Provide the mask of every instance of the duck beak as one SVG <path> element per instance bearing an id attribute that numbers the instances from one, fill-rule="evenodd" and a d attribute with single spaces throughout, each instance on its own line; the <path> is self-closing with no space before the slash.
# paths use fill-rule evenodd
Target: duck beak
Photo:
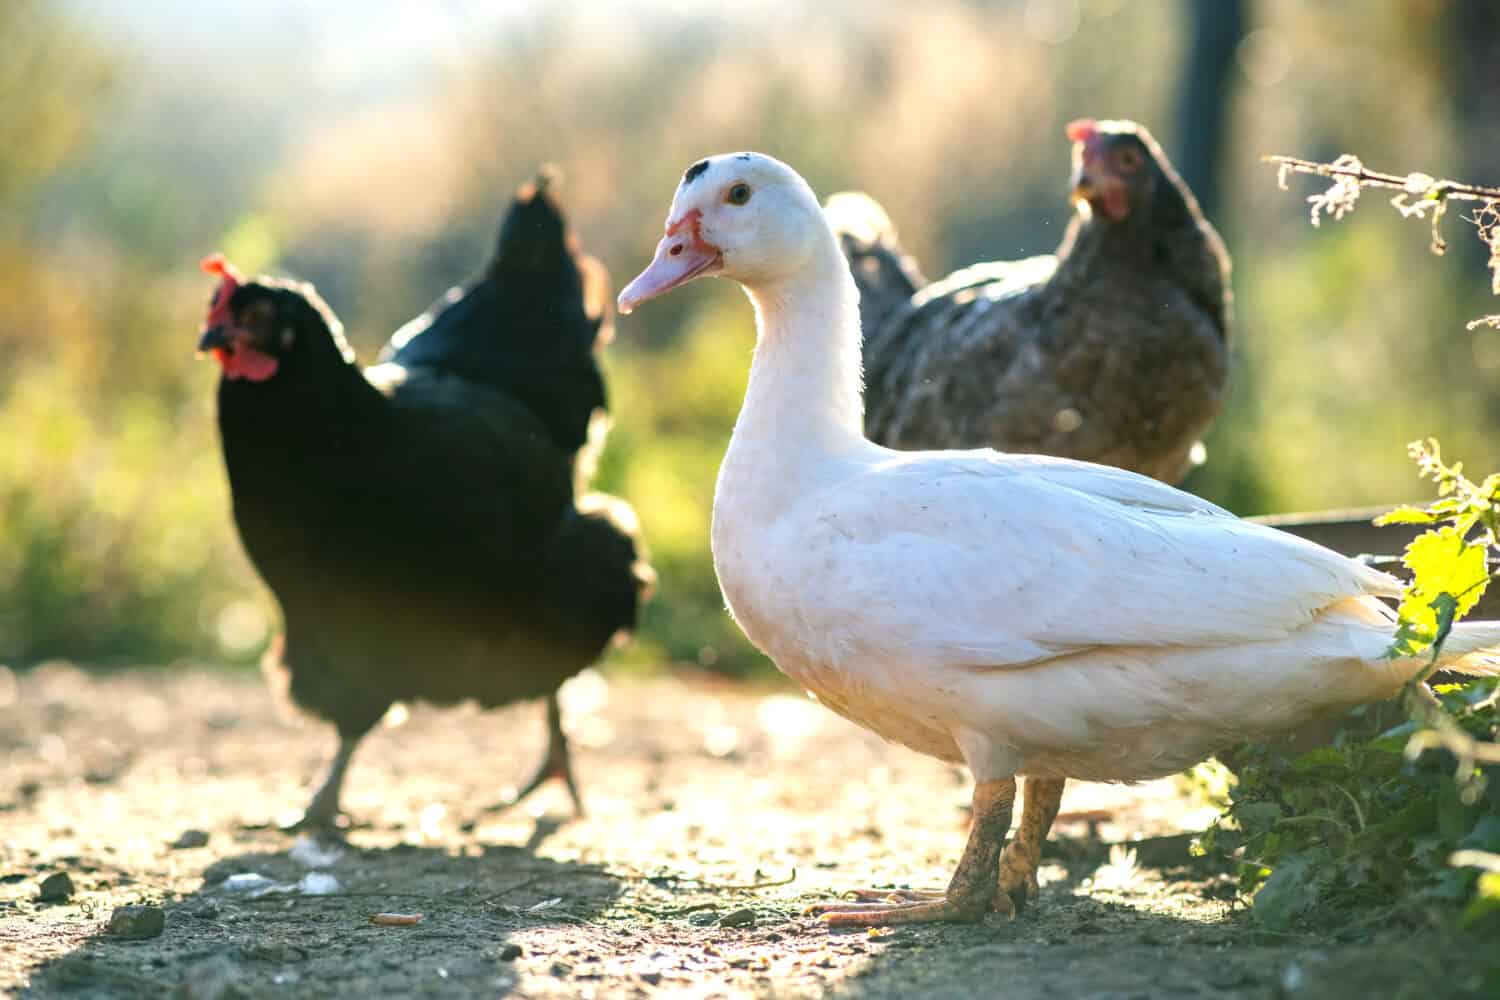
<path id="1" fill-rule="evenodd" d="M 659 242 L 652 263 L 620 293 L 617 303 L 620 314 L 629 314 L 639 305 L 705 274 L 711 274 L 723 268 L 723 257 L 720 249 L 702 238 L 699 231 L 699 210 L 693 210 L 676 223 L 669 225 L 666 236 Z"/>

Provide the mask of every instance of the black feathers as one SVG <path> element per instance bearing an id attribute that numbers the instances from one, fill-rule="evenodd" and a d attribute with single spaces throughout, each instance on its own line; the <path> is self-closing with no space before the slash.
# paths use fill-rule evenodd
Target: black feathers
<path id="1" fill-rule="evenodd" d="M 705 159 L 692 165 L 685 171 L 681 185 L 684 187 L 689 185 L 705 172 L 706 172 L 710 164 L 709 160 Z"/>
<path id="2" fill-rule="evenodd" d="M 335 820 L 344 765 L 356 742 L 395 701 L 418 699 L 445 704 L 472 698 L 485 706 L 554 695 L 560 683 L 596 660 L 616 634 L 633 627 L 652 576 L 628 504 L 608 497 L 575 497 L 576 455 L 605 392 L 593 354 L 603 323 L 604 276 L 576 252 L 557 208 L 541 183 L 522 191 L 502 227 L 498 251 L 482 281 L 402 331 L 381 355 L 391 361 L 364 372 L 344 352 L 336 320 L 305 284 L 254 282 L 239 289 L 233 303 L 235 329 L 293 330 L 293 344 L 264 381 L 220 380 L 219 418 L 236 522 L 246 550 L 282 607 L 286 632 L 267 664 L 298 705 L 338 726 L 341 754 L 308 811 L 308 822 L 325 827 Z M 543 776 L 570 775 L 562 732 L 554 724 Z"/>
<path id="3" fill-rule="evenodd" d="M 546 174 L 521 189 L 501 226 L 495 252 L 482 277 L 468 287 L 456 288 L 396 333 L 379 358 L 406 367 L 432 367 L 499 390 L 524 402 L 545 425 L 557 446 L 572 452 L 585 443 L 592 414 L 607 405 L 604 383 L 592 351 L 609 334 L 608 275 L 600 264 L 579 252 L 549 189 L 553 180 Z"/>

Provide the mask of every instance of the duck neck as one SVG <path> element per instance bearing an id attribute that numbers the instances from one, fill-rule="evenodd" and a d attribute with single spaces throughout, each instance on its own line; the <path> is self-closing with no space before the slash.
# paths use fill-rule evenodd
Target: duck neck
<path id="1" fill-rule="evenodd" d="M 864 446 L 861 354 L 857 288 L 831 230 L 798 273 L 778 281 L 745 287 L 757 315 L 757 341 L 744 401 L 730 447 L 753 441 L 776 442 L 778 455 L 795 451 L 839 454 Z"/>

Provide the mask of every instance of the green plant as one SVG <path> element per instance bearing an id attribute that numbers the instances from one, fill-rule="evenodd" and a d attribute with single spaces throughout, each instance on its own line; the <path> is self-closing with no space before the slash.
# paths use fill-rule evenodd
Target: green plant
<path id="1" fill-rule="evenodd" d="M 1372 737 L 1349 725 L 1332 744 L 1294 757 L 1268 746 L 1246 746 L 1236 756 L 1236 778 L 1225 813 L 1200 843 L 1204 850 L 1234 854 L 1240 864 L 1240 890 L 1251 898 L 1254 920 L 1277 930 L 1312 912 L 1348 911 L 1353 904 L 1430 902 L 1461 909 L 1458 923 L 1467 926 L 1490 920 L 1500 908 L 1500 776 L 1500 677 L 1428 687 L 1425 671 L 1410 683 L 1402 701 L 1407 720 Z M 1439 498 L 1427 507 L 1401 507 L 1377 523 L 1419 523 L 1431 526 L 1408 545 L 1402 561 L 1413 575 L 1399 610 L 1400 626 L 1389 655 L 1407 657 L 1429 653 L 1433 664 L 1454 622 L 1474 607 L 1489 581 L 1489 554 L 1500 546 L 1496 507 L 1500 502 L 1500 473 L 1476 483 L 1463 475 L 1462 464 L 1445 464 L 1435 440 L 1410 445 L 1421 475 L 1437 483 Z"/>

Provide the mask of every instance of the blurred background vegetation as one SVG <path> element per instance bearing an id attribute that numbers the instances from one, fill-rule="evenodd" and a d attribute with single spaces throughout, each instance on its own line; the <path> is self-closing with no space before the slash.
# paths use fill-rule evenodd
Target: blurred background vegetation
<path id="1" fill-rule="evenodd" d="M 607 2 L 219 3 L 7 0 L 0 9 L 0 663 L 67 657 L 90 662 L 253 661 L 276 619 L 233 535 L 213 419 L 214 366 L 193 363 L 193 347 L 211 285 L 195 262 L 220 248 L 246 269 L 295 274 L 317 284 L 367 360 L 393 329 L 481 265 L 510 192 L 545 160 L 565 171 L 564 201 L 586 247 L 624 281 L 647 260 L 681 169 L 705 153 L 754 147 L 792 162 L 822 194 L 860 186 L 883 200 L 930 276 L 976 261 L 1052 250 L 1067 219 L 1065 122 L 1077 116 L 1132 117 L 1150 126 L 1206 201 L 1235 258 L 1238 368 L 1234 394 L 1188 487 L 1243 514 L 1391 502 L 1421 495 L 1403 444 L 1430 434 L 1478 470 L 1500 466 L 1500 333 L 1466 333 L 1462 321 L 1493 309 L 1472 229 L 1451 218 L 1449 257 L 1430 257 L 1422 224 L 1370 209 L 1312 230 L 1300 196 L 1278 192 L 1263 152 L 1330 158 L 1348 150 L 1375 167 L 1500 182 L 1500 19 L 1491 0 L 1395 0 L 1378 6 L 1262 0 L 931 0 L 925 3 Z M 738 674 L 767 669 L 724 614 L 706 548 L 713 480 L 739 401 L 753 335 L 749 308 L 729 286 L 708 282 L 622 321 L 608 356 L 615 426 L 598 485 L 629 498 L 641 515 L 663 582 L 630 662 L 691 661 Z"/>

